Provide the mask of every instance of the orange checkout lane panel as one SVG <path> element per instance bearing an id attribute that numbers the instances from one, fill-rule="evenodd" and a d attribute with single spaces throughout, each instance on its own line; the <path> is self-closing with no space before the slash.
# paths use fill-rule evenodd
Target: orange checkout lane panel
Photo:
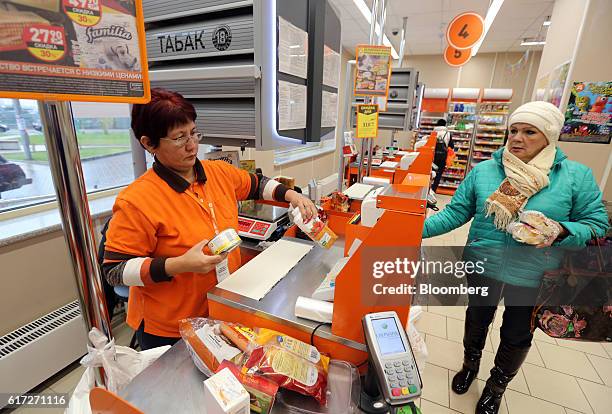
<path id="1" fill-rule="evenodd" d="M 360 210 L 360 203 L 352 203 L 350 212 L 344 213 L 331 210 L 327 211 L 329 219 L 328 225 L 341 238 L 329 249 L 315 247 L 275 286 L 261 300 L 257 301 L 217 287 L 208 294 L 210 317 L 243 324 L 281 331 L 310 344 L 312 332 L 320 323 L 295 316 L 295 303 L 299 296 L 310 297 L 336 262 L 348 253 L 356 238 L 361 244 L 348 261 L 336 279 L 332 326 L 321 326 L 316 331 L 312 341 L 321 352 L 329 354 L 333 358 L 346 360 L 361 365 L 367 357 L 361 323 L 364 314 L 386 310 L 395 310 L 406 325 L 410 304 L 407 302 L 400 306 L 388 306 L 362 297 L 368 281 L 373 276 L 362 268 L 362 255 L 367 253 L 369 249 L 392 247 L 397 250 L 420 246 L 422 230 L 426 212 L 426 199 L 429 188 L 429 177 L 435 140 L 430 138 L 428 144 L 420 149 L 420 153 L 408 171 L 402 173 L 402 180 L 389 186 L 378 196 L 377 205 L 385 211 L 373 227 L 367 227 L 359 223 L 355 224 L 348 223 Z M 288 235 L 295 235 L 294 229 L 290 229 Z"/>

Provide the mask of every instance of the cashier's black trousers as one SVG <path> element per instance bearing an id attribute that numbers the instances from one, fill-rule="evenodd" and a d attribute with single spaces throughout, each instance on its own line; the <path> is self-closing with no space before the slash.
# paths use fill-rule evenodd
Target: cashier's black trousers
<path id="1" fill-rule="evenodd" d="M 488 328 L 493 321 L 499 301 L 503 298 L 505 306 L 500 334 L 501 342 L 517 347 L 528 347 L 531 343 L 533 336 L 531 329 L 531 316 L 539 289 L 516 286 L 503 283 L 487 277 L 476 277 L 468 276 L 468 285 L 473 286 L 488 286 L 488 295 L 484 297 L 480 295 L 470 295 L 466 315 L 466 323 L 477 327 Z"/>
<path id="2" fill-rule="evenodd" d="M 140 346 L 141 350 L 145 350 L 162 346 L 168 345 L 172 346 L 181 338 L 165 337 L 159 336 L 147 333 L 144 330 L 144 319 L 140 325 L 138 330 L 136 331 L 137 341 Z"/>

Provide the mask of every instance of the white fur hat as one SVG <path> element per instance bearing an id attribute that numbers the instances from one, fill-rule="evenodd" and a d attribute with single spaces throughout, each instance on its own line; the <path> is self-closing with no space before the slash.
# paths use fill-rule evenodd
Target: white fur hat
<path id="1" fill-rule="evenodd" d="M 508 122 L 509 126 L 516 123 L 526 123 L 534 126 L 544 134 L 548 140 L 549 144 L 557 142 L 564 123 L 564 117 L 560 110 L 554 105 L 548 102 L 542 101 L 532 101 L 524 104 L 517 108 L 510 116 Z"/>

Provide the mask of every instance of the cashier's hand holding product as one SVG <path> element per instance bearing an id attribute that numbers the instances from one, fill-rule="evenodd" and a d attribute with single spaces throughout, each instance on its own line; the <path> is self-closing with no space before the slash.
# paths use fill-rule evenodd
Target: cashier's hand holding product
<path id="1" fill-rule="evenodd" d="M 175 274 L 187 272 L 192 272 L 205 274 L 211 271 L 215 270 L 216 265 L 220 263 L 227 258 L 227 253 L 223 253 L 218 255 L 210 255 L 205 253 L 204 249 L 210 241 L 205 239 L 195 245 L 185 253 L 183 255 L 173 258 L 166 259 L 166 270 L 171 274 Z"/>
<path id="2" fill-rule="evenodd" d="M 293 190 L 289 190 L 286 194 L 285 198 L 291 205 L 293 207 L 299 210 L 303 218 L 305 223 L 308 223 L 313 217 L 317 217 L 318 213 L 317 207 L 315 205 L 310 199 L 299 193 Z"/>

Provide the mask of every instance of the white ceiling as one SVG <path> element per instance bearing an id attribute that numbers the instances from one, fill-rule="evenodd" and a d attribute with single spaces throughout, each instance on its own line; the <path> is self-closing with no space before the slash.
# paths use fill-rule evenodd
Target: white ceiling
<path id="1" fill-rule="evenodd" d="M 387 14 L 385 26 L 385 33 L 399 53 L 400 35 L 392 35 L 392 29 L 397 28 L 401 35 L 402 17 L 408 17 L 408 25 L 406 33 L 406 55 L 442 54 L 446 46 L 445 32 L 449 22 L 458 14 L 469 11 L 478 12 L 484 19 L 489 5 L 489 0 L 387 0 Z M 543 37 L 547 29 L 542 27 L 543 21 L 552 14 L 554 0 L 505 0 L 478 53 L 491 52 L 524 51 L 528 48 L 520 45 L 522 39 L 537 37 L 541 30 Z M 352 0 L 329 0 L 340 13 L 342 21 L 342 42 L 345 48 L 353 51 L 357 44 L 369 43 L 369 25 Z M 372 0 L 366 0 L 367 5 L 371 8 Z"/>

